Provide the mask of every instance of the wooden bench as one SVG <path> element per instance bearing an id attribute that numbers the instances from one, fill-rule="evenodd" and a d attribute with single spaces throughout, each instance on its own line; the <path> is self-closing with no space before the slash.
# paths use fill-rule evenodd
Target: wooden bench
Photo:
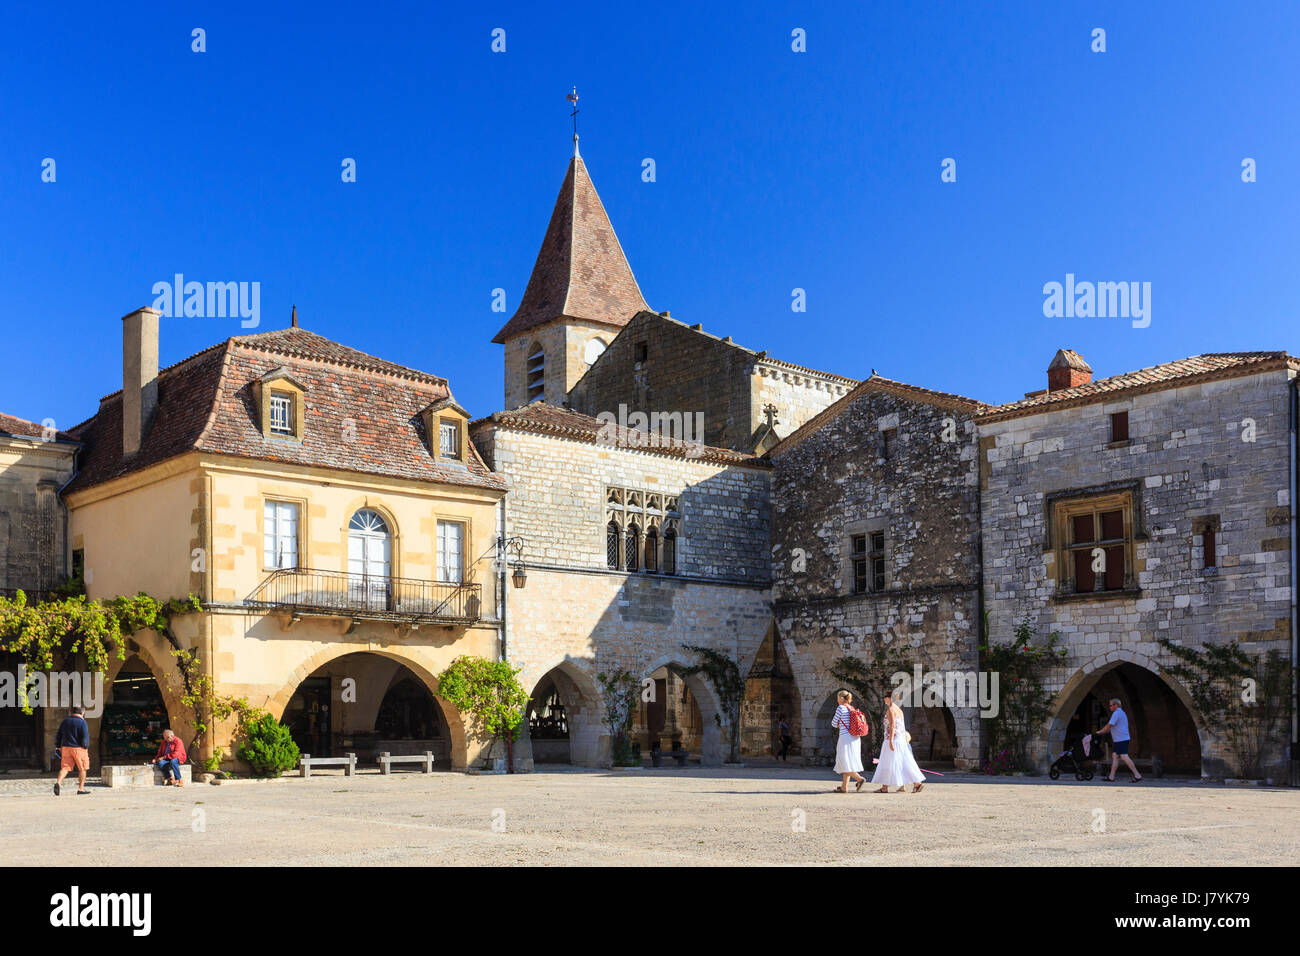
<path id="1" fill-rule="evenodd" d="M 394 755 L 388 752 L 381 752 L 376 759 L 384 776 L 390 774 L 392 764 L 397 763 L 407 764 L 409 763 L 422 764 L 423 773 L 433 773 L 434 756 L 432 751 L 424 751 L 421 755 Z"/>
<path id="2" fill-rule="evenodd" d="M 355 774 L 357 759 L 355 753 L 350 752 L 344 757 L 313 757 L 305 753 L 301 755 L 300 766 L 300 774 L 302 778 L 309 778 L 313 768 L 333 766 L 343 766 L 347 777 Z"/>

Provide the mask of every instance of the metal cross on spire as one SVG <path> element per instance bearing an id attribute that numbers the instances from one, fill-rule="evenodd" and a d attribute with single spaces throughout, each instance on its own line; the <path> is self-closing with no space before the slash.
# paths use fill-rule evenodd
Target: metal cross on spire
<path id="1" fill-rule="evenodd" d="M 578 157 L 578 136 L 576 120 L 579 111 L 577 104 L 579 98 L 576 89 L 576 84 L 572 89 L 571 93 L 567 95 L 566 99 L 572 104 L 572 109 L 571 116 L 573 120 L 573 130 L 574 156 Z"/>

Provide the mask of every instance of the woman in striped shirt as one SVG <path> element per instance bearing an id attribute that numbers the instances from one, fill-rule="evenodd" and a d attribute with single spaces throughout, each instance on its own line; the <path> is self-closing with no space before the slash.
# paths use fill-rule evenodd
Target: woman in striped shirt
<path id="1" fill-rule="evenodd" d="M 856 781 L 855 790 L 860 791 L 866 780 L 860 775 L 863 768 L 861 757 L 861 738 L 853 736 L 849 731 L 851 694 L 847 689 L 840 689 L 837 694 L 837 706 L 831 725 L 839 729 L 834 771 L 842 775 L 842 785 L 834 791 L 846 793 L 850 777 Z"/>

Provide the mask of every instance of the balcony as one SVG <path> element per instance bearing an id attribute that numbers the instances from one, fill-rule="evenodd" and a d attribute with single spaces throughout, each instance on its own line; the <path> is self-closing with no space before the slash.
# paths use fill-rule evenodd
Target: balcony
<path id="1" fill-rule="evenodd" d="M 244 603 L 283 615 L 288 619 L 286 629 L 303 616 L 343 618 L 353 621 L 388 621 L 411 628 L 424 624 L 461 625 L 476 623 L 481 617 L 480 585 L 447 583 L 300 568 L 273 570 Z"/>

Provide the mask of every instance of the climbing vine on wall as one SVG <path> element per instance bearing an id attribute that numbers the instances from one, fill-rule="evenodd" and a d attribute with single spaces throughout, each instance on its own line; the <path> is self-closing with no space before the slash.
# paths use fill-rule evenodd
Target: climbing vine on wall
<path id="1" fill-rule="evenodd" d="M 111 653 L 120 660 L 126 657 L 125 637 L 143 629 L 152 629 L 176 643 L 169 629 L 172 616 L 201 611 L 199 599 L 192 595 L 186 598 L 160 601 L 142 593 L 131 597 L 120 596 L 107 600 L 89 599 L 83 593 L 29 604 L 24 591 L 18 591 L 13 599 L 0 597 L 0 652 L 14 653 L 29 671 L 50 670 L 69 656 L 83 654 L 90 670 L 97 672 L 106 671 Z M 30 713 L 25 687 L 20 689 L 24 712 Z"/>

